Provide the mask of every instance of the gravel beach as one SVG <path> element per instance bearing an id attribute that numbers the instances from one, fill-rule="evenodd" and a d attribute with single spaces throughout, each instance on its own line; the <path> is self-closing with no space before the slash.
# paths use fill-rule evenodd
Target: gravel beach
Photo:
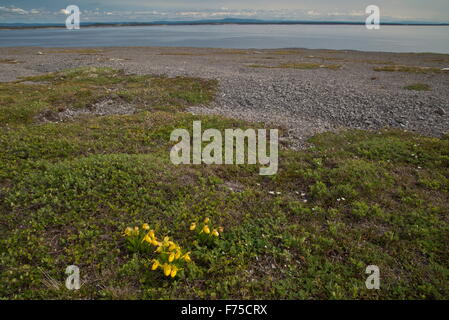
<path id="1" fill-rule="evenodd" d="M 425 135 L 438 136 L 449 132 L 449 72 L 439 71 L 449 67 L 449 55 L 436 54 L 390 53 L 348 51 L 292 49 L 264 50 L 237 50 L 227 49 L 148 47 L 86 48 L 11 48 L 0 48 L 0 82 L 13 81 L 23 76 L 36 75 L 81 66 L 107 66 L 138 74 L 163 74 L 169 76 L 192 76 L 219 80 L 219 90 L 215 102 L 210 105 L 193 107 L 188 110 L 196 114 L 217 114 L 284 127 L 288 133 L 288 139 L 293 148 L 303 148 L 308 137 L 320 132 L 344 128 L 377 129 L 392 127 L 418 132 Z M 433 69 L 422 69 L 418 72 L 399 72 L 375 71 L 373 68 L 400 65 Z M 300 69 L 280 66 L 286 64 L 319 64 L 318 68 Z M 423 91 L 409 90 L 404 87 L 418 83 L 428 85 L 430 90 Z M 339 65 L 339 68 L 328 68 L 329 65 Z"/>

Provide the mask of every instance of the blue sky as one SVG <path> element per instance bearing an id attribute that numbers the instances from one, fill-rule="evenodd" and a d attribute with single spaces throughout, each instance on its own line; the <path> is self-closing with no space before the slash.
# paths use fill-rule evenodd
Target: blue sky
<path id="1" fill-rule="evenodd" d="M 265 19 L 278 19 L 358 21 L 365 21 L 365 7 L 372 4 L 380 6 L 383 21 L 412 21 L 449 22 L 449 0 L 301 0 L 278 0 L 274 1 L 262 0 L 168 0 L 74 0 L 68 2 L 59 0 L 0 0 L 0 23 L 21 22 L 25 23 L 50 22 L 65 22 L 64 7 L 73 4 L 79 6 L 82 14 L 81 20 L 87 22 L 136 21 L 220 19 L 229 17 L 238 18 Z"/>

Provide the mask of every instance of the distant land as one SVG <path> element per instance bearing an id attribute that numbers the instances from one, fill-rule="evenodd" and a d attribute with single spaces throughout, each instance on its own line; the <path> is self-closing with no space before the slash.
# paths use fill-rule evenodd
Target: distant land
<path id="1" fill-rule="evenodd" d="M 81 27 L 108 27 L 131 26 L 150 26 L 173 25 L 217 25 L 230 24 L 253 25 L 269 24 L 280 25 L 334 25 L 364 25 L 365 21 L 325 21 L 293 20 L 270 20 L 248 19 L 226 18 L 224 19 L 218 19 L 196 20 L 188 21 L 184 20 L 178 21 L 171 20 L 165 21 L 137 22 L 81 22 Z M 49 28 L 64 28 L 66 23 L 0 23 L 0 29 L 26 29 Z M 449 22 L 445 23 L 422 22 L 416 21 L 398 21 L 394 22 L 381 22 L 381 25 L 396 25 L 400 26 L 404 25 L 423 26 L 449 26 Z"/>

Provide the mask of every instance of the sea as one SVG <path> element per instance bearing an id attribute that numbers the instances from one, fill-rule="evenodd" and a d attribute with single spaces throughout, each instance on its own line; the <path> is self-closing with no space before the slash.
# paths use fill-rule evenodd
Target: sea
<path id="1" fill-rule="evenodd" d="M 280 25 L 257 24 L 253 25 L 243 24 L 224 24 L 220 25 L 164 25 L 142 26 L 82 27 L 78 30 L 71 30 L 60 28 L 55 28 L 0 30 L 0 47 L 20 46 L 63 47 L 153 46 L 176 47 L 200 47 L 250 49 L 294 48 L 349 50 L 393 52 L 424 52 L 449 53 L 449 26 L 429 26 L 387 25 L 381 26 L 379 30 L 369 30 L 363 25 L 312 25 L 308 24 Z"/>

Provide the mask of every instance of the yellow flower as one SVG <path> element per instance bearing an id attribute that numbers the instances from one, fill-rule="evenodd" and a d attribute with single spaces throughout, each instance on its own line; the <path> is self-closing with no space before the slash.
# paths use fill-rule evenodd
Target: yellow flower
<path id="1" fill-rule="evenodd" d="M 207 225 L 205 225 L 202 230 L 202 232 L 206 233 L 207 234 L 211 233 L 210 232 L 209 226 Z"/>
<path id="2" fill-rule="evenodd" d="M 213 229 L 212 234 L 213 236 L 218 237 L 219 235 L 218 231 L 215 229 Z"/>
<path id="3" fill-rule="evenodd" d="M 172 262 L 173 261 L 175 257 L 175 253 L 171 252 L 173 253 L 170 253 L 168 260 L 170 262 Z"/>
<path id="4" fill-rule="evenodd" d="M 131 227 L 127 227 L 124 232 L 124 233 L 126 236 L 130 236 L 132 234 L 133 230 Z"/>
<path id="5" fill-rule="evenodd" d="M 152 239 L 150 238 L 148 234 L 147 235 L 146 234 L 142 240 L 142 242 L 147 241 L 145 242 L 151 243 L 152 241 Z"/>
<path id="6" fill-rule="evenodd" d="M 165 263 L 163 266 L 163 271 L 165 276 L 169 276 L 171 273 L 171 265 Z"/>
<path id="7" fill-rule="evenodd" d="M 162 245 L 166 247 L 170 246 L 170 242 L 172 242 L 168 239 L 170 238 L 166 236 L 167 237 L 164 237 Z"/>
<path id="8" fill-rule="evenodd" d="M 135 226 L 137 227 L 134 227 L 134 234 L 138 235 L 139 233 L 139 227 Z"/>
<path id="9" fill-rule="evenodd" d="M 158 242 L 154 237 L 151 242 L 152 245 L 156 246 L 160 246 L 161 244 L 162 243 Z"/>
<path id="10" fill-rule="evenodd" d="M 154 230 L 150 230 L 148 233 L 149 236 L 154 239 L 156 238 L 155 235 Z"/>
<path id="11" fill-rule="evenodd" d="M 187 262 L 191 262 L 190 253 L 191 252 L 186 252 L 188 253 L 184 254 L 182 258 Z"/>
<path id="12" fill-rule="evenodd" d="M 190 231 L 192 231 L 196 229 L 196 223 L 192 223 L 190 226 Z"/>
<path id="13" fill-rule="evenodd" d="M 153 260 L 153 264 L 151 269 L 154 270 L 155 270 L 160 266 L 160 262 L 157 260 Z"/>
<path id="14" fill-rule="evenodd" d="M 205 218 L 204 223 L 207 224 L 208 224 L 210 220 L 207 216 L 207 218 Z"/>
<path id="15" fill-rule="evenodd" d="M 173 242 L 170 241 L 169 244 L 170 244 L 169 247 L 169 251 L 173 251 L 173 250 L 177 249 L 177 245 Z"/>
<path id="16" fill-rule="evenodd" d="M 171 272 L 171 274 L 170 274 L 173 279 L 176 275 L 178 270 L 178 268 L 176 266 L 173 266 Z"/>
<path id="17" fill-rule="evenodd" d="M 142 229 L 147 230 L 149 230 L 150 227 L 149 226 L 147 223 L 145 223 L 142 225 Z"/>
<path id="18" fill-rule="evenodd" d="M 178 260 L 179 259 L 181 255 L 181 251 L 179 250 L 178 250 L 175 255 L 175 259 Z"/>
<path id="19" fill-rule="evenodd" d="M 162 252 L 163 248 L 162 246 L 158 246 L 158 248 L 154 251 L 157 253 L 158 253 Z"/>

